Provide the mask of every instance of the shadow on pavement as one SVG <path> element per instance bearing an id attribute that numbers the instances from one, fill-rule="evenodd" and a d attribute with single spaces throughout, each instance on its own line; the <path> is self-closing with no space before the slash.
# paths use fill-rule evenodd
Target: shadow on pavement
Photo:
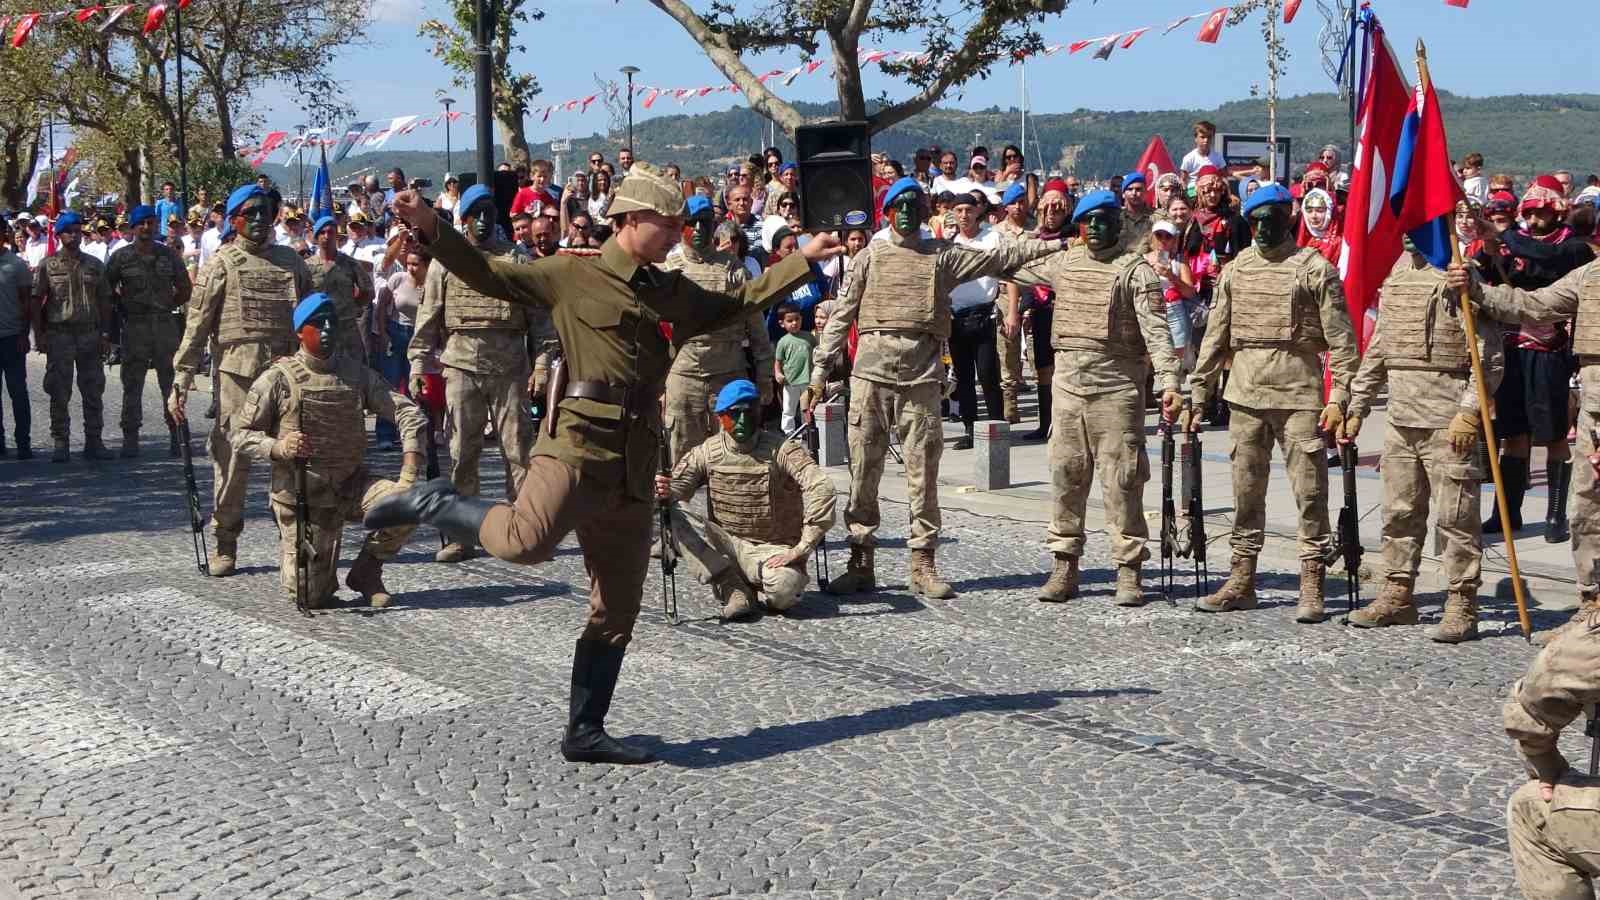
<path id="1" fill-rule="evenodd" d="M 1034 711 L 1053 709 L 1064 699 L 1092 699 L 1134 694 L 1157 694 L 1154 690 L 1139 688 L 1082 691 L 1046 691 L 1006 694 L 986 694 L 919 700 L 861 713 L 755 729 L 747 734 L 704 739 L 674 744 L 652 735 L 634 736 L 630 742 L 654 753 L 665 763 L 685 768 L 700 769 L 714 768 L 778 756 L 790 752 L 814 748 L 853 738 L 895 730 L 970 713 Z"/>
<path id="2" fill-rule="evenodd" d="M 776 615 L 795 620 L 822 620 L 836 618 L 857 618 L 919 612 L 926 608 L 923 603 L 910 594 L 883 592 L 885 591 L 841 596 L 815 591 L 807 591 L 795 606 Z"/>

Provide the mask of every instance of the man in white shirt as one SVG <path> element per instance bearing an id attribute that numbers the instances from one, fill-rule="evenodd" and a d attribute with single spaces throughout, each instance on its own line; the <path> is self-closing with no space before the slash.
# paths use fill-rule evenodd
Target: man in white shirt
<path id="1" fill-rule="evenodd" d="M 80 245 L 80 251 L 97 259 L 103 263 L 109 259 L 109 244 L 105 238 L 110 232 L 110 223 L 103 218 L 95 219 L 93 231 L 85 227 Z"/>
<path id="2" fill-rule="evenodd" d="M 1004 420 L 998 353 L 996 346 L 995 303 L 1000 287 L 999 278 L 981 277 L 957 286 L 950 291 L 953 318 L 948 342 L 956 383 L 956 396 L 965 434 L 955 445 L 956 450 L 971 449 L 977 410 L 977 384 L 981 383 L 989 419 Z M 984 191 L 973 190 L 957 195 L 953 209 L 957 227 L 952 242 L 981 251 L 991 250 L 1001 245 L 1001 234 L 984 223 L 987 204 Z"/>
<path id="3" fill-rule="evenodd" d="M 939 174 L 933 178 L 931 194 L 935 196 L 940 193 L 947 191 L 957 194 L 967 193 L 975 186 L 974 182 L 957 172 L 957 157 L 955 153 L 947 150 L 941 153 L 939 160 Z"/>
<path id="4" fill-rule="evenodd" d="M 37 269 L 46 257 L 48 246 L 48 238 L 44 230 L 46 223 L 42 215 L 28 221 L 29 236 L 25 249 L 24 257 L 31 269 Z"/>

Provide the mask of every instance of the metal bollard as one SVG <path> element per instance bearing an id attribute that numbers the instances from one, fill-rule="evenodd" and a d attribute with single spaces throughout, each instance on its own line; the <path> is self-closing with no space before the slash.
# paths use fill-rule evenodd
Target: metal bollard
<path id="1" fill-rule="evenodd" d="M 974 429 L 974 484 L 977 490 L 992 491 L 1010 487 L 1010 425 L 1002 420 L 976 421 Z"/>
<path id="2" fill-rule="evenodd" d="M 814 410 L 814 416 L 818 429 L 818 464 L 825 467 L 839 466 L 847 464 L 847 449 L 848 445 L 847 430 L 848 425 L 846 404 L 842 402 L 819 404 Z"/>

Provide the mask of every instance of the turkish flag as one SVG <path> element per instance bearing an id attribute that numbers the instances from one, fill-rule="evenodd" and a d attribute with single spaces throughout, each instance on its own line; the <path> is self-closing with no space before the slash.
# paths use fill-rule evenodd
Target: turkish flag
<path id="1" fill-rule="evenodd" d="M 1135 166 L 1135 170 L 1145 175 L 1148 183 L 1153 187 L 1155 182 L 1160 175 L 1177 171 L 1177 167 L 1173 163 L 1162 138 L 1158 135 L 1151 138 Z"/>
<path id="2" fill-rule="evenodd" d="M 1230 7 L 1223 7 L 1215 10 L 1208 15 L 1196 37 L 1197 42 L 1216 43 L 1219 37 L 1227 16 L 1230 11 Z"/>
<path id="3" fill-rule="evenodd" d="M 1301 5 L 1301 0 L 1286 0 L 1283 11 L 1283 20 L 1284 24 L 1290 24 L 1297 14 Z"/>
<path id="4" fill-rule="evenodd" d="M 1468 8 L 1469 0 L 1445 0 L 1446 5 L 1463 9 Z"/>
<path id="5" fill-rule="evenodd" d="M 1408 111 L 1400 146 L 1401 163 L 1397 166 L 1396 183 L 1391 189 L 1391 205 L 1399 201 L 1399 228 L 1409 234 L 1418 250 L 1436 267 L 1445 269 L 1452 257 L 1450 218 L 1465 194 L 1454 173 L 1441 111 L 1431 83 L 1419 87 Z"/>

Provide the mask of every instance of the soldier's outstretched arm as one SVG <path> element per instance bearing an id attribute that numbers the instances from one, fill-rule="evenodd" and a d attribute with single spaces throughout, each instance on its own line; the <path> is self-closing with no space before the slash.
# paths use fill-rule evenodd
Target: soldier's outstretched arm
<path id="1" fill-rule="evenodd" d="M 1355 327 L 1351 320 L 1338 270 L 1325 260 L 1319 260 L 1313 277 L 1317 279 L 1315 287 L 1324 336 L 1329 348 L 1328 362 L 1332 377 L 1332 384 L 1328 398 L 1329 404 L 1336 403 L 1342 407 L 1348 403 L 1350 387 L 1361 361 Z"/>
<path id="2" fill-rule="evenodd" d="M 762 310 L 785 298 L 797 287 L 811 277 L 809 262 L 801 252 L 793 253 L 755 279 L 727 292 L 712 291 L 700 287 L 679 272 L 666 275 L 671 286 L 662 308 L 663 317 L 672 322 L 675 343 L 720 328 L 750 310 Z"/>
<path id="3" fill-rule="evenodd" d="M 219 257 L 214 256 L 200 272 L 198 285 L 188 307 L 185 327 L 181 342 L 174 359 L 177 386 L 186 392 L 190 389 L 208 344 L 217 329 L 226 289 L 226 274 Z"/>
<path id="4" fill-rule="evenodd" d="M 1508 323 L 1537 324 L 1553 323 L 1573 316 L 1577 313 L 1580 285 L 1597 263 L 1591 263 L 1572 271 L 1551 285 L 1532 291 L 1520 289 L 1507 285 L 1484 285 L 1474 278 L 1469 289 L 1473 300 L 1484 316 Z"/>
<path id="5" fill-rule="evenodd" d="M 1063 246 L 1060 242 L 1031 239 L 1009 242 L 1001 242 L 999 246 L 982 251 L 959 245 L 950 245 L 940 256 L 939 274 L 947 288 L 982 277 L 1002 277 L 1019 283 L 1029 283 L 1025 277 L 1020 278 L 1013 273 L 1028 263 L 1057 251 Z"/>

